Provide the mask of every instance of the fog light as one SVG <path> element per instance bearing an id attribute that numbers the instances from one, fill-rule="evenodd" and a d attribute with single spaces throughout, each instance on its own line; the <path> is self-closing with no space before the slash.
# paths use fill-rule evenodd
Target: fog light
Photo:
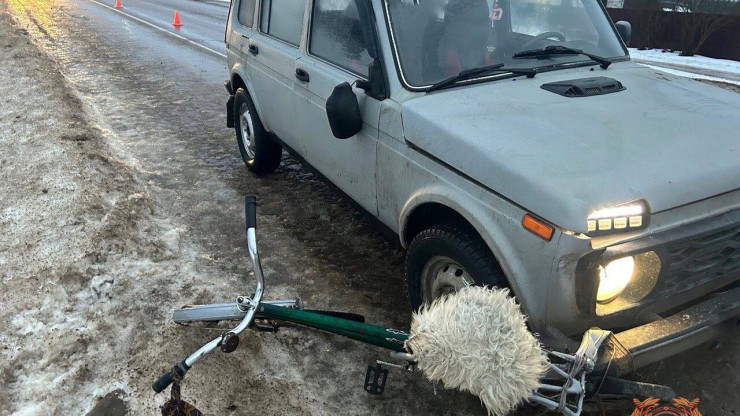
<path id="1" fill-rule="evenodd" d="M 634 256 L 629 256 L 609 262 L 605 267 L 599 266 L 600 281 L 597 293 L 597 302 L 602 303 L 606 303 L 618 297 L 624 290 L 632 279 L 635 268 Z"/>

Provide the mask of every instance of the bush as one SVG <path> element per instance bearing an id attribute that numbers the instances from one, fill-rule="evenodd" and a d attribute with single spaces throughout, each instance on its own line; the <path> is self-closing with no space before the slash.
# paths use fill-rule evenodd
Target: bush
<path id="1" fill-rule="evenodd" d="M 738 2 L 731 0 L 677 0 L 674 6 L 674 11 L 680 13 L 679 18 L 679 45 L 678 49 L 682 51 L 680 56 L 693 56 L 712 34 L 723 27 L 732 22 L 732 15 L 738 12 Z"/>

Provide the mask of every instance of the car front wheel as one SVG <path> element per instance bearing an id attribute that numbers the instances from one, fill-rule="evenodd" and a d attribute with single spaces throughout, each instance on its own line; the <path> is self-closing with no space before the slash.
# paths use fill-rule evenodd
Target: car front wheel
<path id="1" fill-rule="evenodd" d="M 411 305 L 415 310 L 437 298 L 456 291 L 466 286 L 475 285 L 494 287 L 507 287 L 503 272 L 485 243 L 477 234 L 455 225 L 446 224 L 432 226 L 420 232 L 412 241 L 407 252 L 406 265 L 406 274 Z"/>
<path id="2" fill-rule="evenodd" d="M 259 174 L 272 173 L 279 165 L 282 154 L 282 148 L 273 141 L 263 126 L 250 97 L 243 88 L 238 88 L 235 94 L 234 105 L 235 121 L 234 126 L 240 155 L 250 171 Z"/>

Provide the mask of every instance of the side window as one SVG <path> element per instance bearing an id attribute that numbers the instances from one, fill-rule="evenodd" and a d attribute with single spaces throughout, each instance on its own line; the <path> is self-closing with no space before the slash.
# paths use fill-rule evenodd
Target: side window
<path id="1" fill-rule="evenodd" d="M 350 71 L 367 77 L 368 67 L 372 60 L 368 53 L 356 5 L 354 0 L 315 0 L 313 8 L 309 52 L 314 55 Z"/>
<path id="2" fill-rule="evenodd" d="M 306 4 L 306 0 L 262 0 L 260 30 L 265 33 L 296 46 L 299 46 L 302 30 L 303 20 Z"/>
<path id="3" fill-rule="evenodd" d="M 247 27 L 252 27 L 253 25 L 256 0 L 241 0 L 238 11 L 238 19 L 239 23 Z"/>

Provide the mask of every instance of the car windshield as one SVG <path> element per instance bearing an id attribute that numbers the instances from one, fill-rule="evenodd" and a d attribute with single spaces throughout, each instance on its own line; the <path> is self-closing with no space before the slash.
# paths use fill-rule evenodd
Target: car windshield
<path id="1" fill-rule="evenodd" d="M 510 68 L 529 68 L 583 61 L 592 62 L 588 57 L 577 54 L 541 54 L 537 56 L 515 57 L 515 53 L 555 45 L 578 49 L 585 52 L 607 58 L 625 57 L 626 53 L 598 0 L 384 0 L 395 51 L 403 81 L 409 87 L 423 88 L 471 68 L 498 64 Z"/>

